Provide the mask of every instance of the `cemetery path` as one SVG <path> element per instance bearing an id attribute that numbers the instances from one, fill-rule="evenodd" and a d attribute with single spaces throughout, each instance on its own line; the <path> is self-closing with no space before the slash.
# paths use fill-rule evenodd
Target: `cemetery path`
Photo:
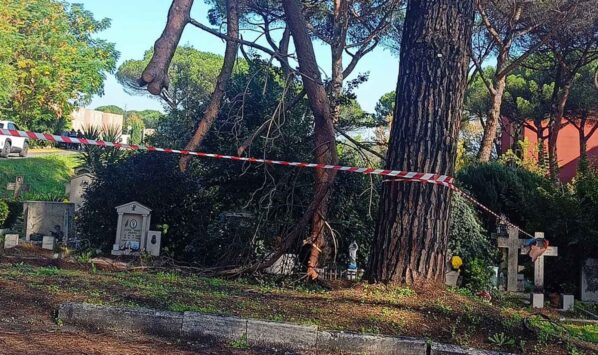
<path id="1" fill-rule="evenodd" d="M 56 300 L 52 299 L 44 291 L 36 292 L 16 282 L 0 279 L 0 354 L 158 354 L 162 353 L 173 354 L 255 354 L 259 352 L 232 349 L 225 345 L 205 342 L 186 342 L 177 344 L 174 340 L 167 341 L 163 339 L 141 335 L 96 332 L 57 325 L 53 318 Z"/>

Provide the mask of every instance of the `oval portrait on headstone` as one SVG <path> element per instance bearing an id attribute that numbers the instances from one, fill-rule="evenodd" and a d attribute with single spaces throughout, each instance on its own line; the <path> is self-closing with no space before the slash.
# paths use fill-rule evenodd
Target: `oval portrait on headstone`
<path id="1" fill-rule="evenodd" d="M 133 219 L 130 222 L 130 227 L 134 229 L 137 227 L 137 220 Z"/>

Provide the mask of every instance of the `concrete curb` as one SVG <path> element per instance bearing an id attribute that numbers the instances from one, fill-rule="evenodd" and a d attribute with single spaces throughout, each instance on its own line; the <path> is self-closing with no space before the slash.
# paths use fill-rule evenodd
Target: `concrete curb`
<path id="1" fill-rule="evenodd" d="M 192 312 L 165 312 L 148 309 L 131 309 L 118 307 L 94 305 L 82 303 L 66 303 L 59 306 L 58 319 L 67 324 L 102 330 L 112 330 L 134 332 L 188 338 L 212 337 L 230 340 L 238 340 L 245 336 L 249 345 L 265 346 L 270 345 L 295 350 L 300 350 L 322 354 L 330 353 L 359 354 L 451 355 L 496 355 L 504 353 L 467 349 L 452 345 L 428 342 L 417 338 L 376 336 L 339 332 L 320 331 L 316 326 L 305 326 L 232 317 L 209 315 Z"/>

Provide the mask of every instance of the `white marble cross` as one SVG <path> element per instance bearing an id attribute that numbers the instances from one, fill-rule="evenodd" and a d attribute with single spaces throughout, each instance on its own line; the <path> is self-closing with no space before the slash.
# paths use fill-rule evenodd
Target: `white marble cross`
<path id="1" fill-rule="evenodd" d="M 497 243 L 499 248 L 504 248 L 508 249 L 507 278 L 507 291 L 516 292 L 517 290 L 518 257 L 519 253 L 519 249 L 523 246 L 524 240 L 518 238 L 519 231 L 514 226 L 507 225 L 506 228 L 508 237 L 497 237 Z"/>
<path id="2" fill-rule="evenodd" d="M 543 290 L 544 284 L 544 256 L 558 256 L 558 248 L 556 247 L 549 246 L 545 252 L 537 258 L 534 264 L 534 284 L 535 288 L 539 288 L 539 289 Z M 533 236 L 537 239 L 544 239 L 544 232 L 535 232 Z"/>

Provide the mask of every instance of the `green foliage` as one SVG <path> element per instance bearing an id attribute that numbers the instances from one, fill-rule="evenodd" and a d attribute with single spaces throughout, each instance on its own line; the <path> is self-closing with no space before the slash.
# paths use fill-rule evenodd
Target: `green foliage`
<path id="1" fill-rule="evenodd" d="M 85 193 L 86 203 L 79 212 L 77 226 L 81 236 L 91 241 L 93 246 L 99 246 L 108 250 L 113 241 L 116 226 L 114 208 L 119 205 L 136 200 L 152 209 L 152 223 L 157 224 L 166 224 L 170 226 L 162 241 L 163 253 L 172 253 L 180 259 L 192 259 L 200 261 L 217 255 L 200 255 L 190 248 L 193 242 L 204 246 L 203 253 L 211 249 L 203 244 L 207 236 L 207 226 L 212 208 L 209 190 L 204 189 L 200 181 L 190 174 L 181 173 L 177 168 L 177 158 L 171 155 L 156 153 L 132 155 L 119 163 L 112 163 L 95 171 L 96 177 Z"/>
<path id="2" fill-rule="evenodd" d="M 464 286 L 469 289 L 473 291 L 488 290 L 491 286 L 492 272 L 490 268 L 491 265 L 485 261 L 477 258 L 473 258 L 467 265 L 464 272 Z"/>
<path id="3" fill-rule="evenodd" d="M 247 334 L 248 333 L 244 333 L 240 338 L 232 341 L 230 346 L 236 349 L 246 350 L 250 348 L 248 341 Z"/>
<path id="4" fill-rule="evenodd" d="M 385 94 L 380 98 L 376 104 L 375 109 L 375 114 L 374 114 L 376 121 L 381 124 L 386 124 L 391 122 L 394 114 L 394 106 L 396 94 L 395 90 Z"/>
<path id="5" fill-rule="evenodd" d="M 127 128 L 130 128 L 129 134 L 131 135 L 131 142 L 129 143 L 135 144 L 139 144 L 143 143 L 143 137 L 144 125 L 143 121 L 140 116 L 136 114 L 133 114 L 128 117 L 127 122 Z"/>
<path id="6" fill-rule="evenodd" d="M 464 118 L 471 120 L 478 120 L 486 117 L 491 106 L 490 96 L 487 88 L 481 76 L 478 73 L 467 87 L 464 102 L 465 113 Z M 484 70 L 484 77 L 488 78 L 493 76 L 495 71 L 493 67 L 486 67 Z"/>
<path id="7" fill-rule="evenodd" d="M 488 338 L 488 339 L 491 343 L 496 345 L 499 346 L 513 346 L 515 343 L 515 339 L 512 338 L 502 332 L 498 333 L 496 333 Z"/>
<path id="8" fill-rule="evenodd" d="M 574 117 L 578 117 L 585 112 L 590 112 L 596 109 L 598 100 L 598 91 L 595 87 L 594 78 L 594 74 L 598 68 L 598 60 L 596 60 L 580 69 L 578 74 L 577 74 L 571 90 L 570 96 L 567 102 L 566 111 Z"/>
<path id="9" fill-rule="evenodd" d="M 2 227 L 7 218 L 9 214 L 9 207 L 6 201 L 2 200 L 0 200 L 0 227 Z"/>
<path id="10" fill-rule="evenodd" d="M 0 89 L 0 109 L 3 116 L 14 121 L 25 129 L 40 131 L 59 131 L 63 129 L 71 112 L 77 107 L 89 103 L 94 95 L 103 93 L 103 84 L 106 74 L 114 70 L 118 54 L 113 44 L 97 38 L 96 34 L 108 28 L 111 22 L 107 19 L 96 20 L 91 12 L 84 9 L 83 5 L 53 0 L 26 0 L 22 1 L 0 0 L 0 77 L 3 83 Z"/>
<path id="11" fill-rule="evenodd" d="M 29 188 L 29 192 L 22 195 L 22 199 L 29 199 L 30 195 L 45 194 L 59 195 L 64 196 L 64 184 L 69 181 L 70 176 L 73 175 L 73 170 L 76 165 L 76 157 L 73 155 L 50 155 L 25 159 L 9 160 L 5 159 L 0 161 L 0 194 L 5 194 L 6 198 L 12 198 L 12 191 L 7 191 L 4 189 L 9 182 L 15 182 L 16 176 L 24 176 L 25 183 Z"/>
<path id="12" fill-rule="evenodd" d="M 497 256 L 496 250 L 493 246 L 486 231 L 480 221 L 475 209 L 464 198 L 454 193 L 452 203 L 451 228 L 449 238 L 449 249 L 453 255 L 460 256 L 464 263 L 462 267 L 464 280 L 463 281 L 464 286 L 474 291 L 489 289 L 491 275 L 490 266 L 496 262 Z"/>
<path id="13" fill-rule="evenodd" d="M 156 128 L 161 119 L 165 116 L 160 111 L 147 109 L 142 111 L 132 110 L 126 110 L 118 106 L 114 105 L 108 105 L 106 106 L 98 106 L 95 110 L 103 112 L 116 114 L 123 115 L 124 121 L 124 127 L 129 125 L 128 119 L 132 117 L 137 117 L 141 119 L 146 128 Z"/>
<path id="14" fill-rule="evenodd" d="M 182 46 L 177 48 L 169 69 L 169 83 L 168 96 L 176 106 L 185 109 L 193 109 L 197 103 L 206 103 L 215 87 L 216 81 L 223 63 L 223 57 L 219 55 L 205 52 L 201 52 L 191 47 Z M 138 86 L 137 82 L 153 54 L 153 50 L 146 51 L 142 60 L 127 60 L 119 67 L 116 76 L 127 92 L 138 95 L 149 95 L 146 89 Z M 236 73 L 247 70 L 243 60 L 239 60 L 235 68 Z"/>
<path id="15" fill-rule="evenodd" d="M 94 172 L 110 164 L 114 164 L 127 156 L 128 152 L 111 147 L 88 145 L 83 146 L 83 152 L 78 156 L 79 168 L 83 168 L 93 173 Z M 95 126 L 83 127 L 83 135 L 86 139 L 101 140 L 109 142 L 118 142 L 121 137 L 120 129 L 116 126 L 109 126 L 101 129 Z"/>
<path id="16" fill-rule="evenodd" d="M 176 255 L 183 258 L 192 257 L 197 263 L 230 265 L 247 263 L 249 259 L 265 256 L 303 213 L 312 196 L 313 175 L 306 171 L 267 166 L 243 165 L 233 162 L 194 158 L 190 166 L 189 175 L 211 189 L 203 202 L 210 207 L 202 214 L 207 222 L 207 229 L 187 236 L 189 253 Z M 309 161 L 313 159 L 312 133 L 313 117 L 307 114 L 307 100 L 301 99 L 293 106 L 281 111 L 281 101 L 292 102 L 301 88 L 299 81 L 286 81 L 281 70 L 256 57 L 249 63 L 240 61 L 229 85 L 218 117 L 202 144 L 201 150 L 236 155 L 236 148 L 249 138 L 267 121 L 268 130 L 257 135 L 245 154 L 253 156 L 266 156 L 295 161 Z M 166 116 L 159 121 L 156 134 L 148 139 L 151 145 L 181 148 L 187 144 L 205 110 L 213 82 L 206 80 L 216 76 L 222 63 L 221 57 L 182 47 L 178 49 L 171 72 L 169 95 L 178 101 L 178 106 L 170 109 Z M 344 264 L 348 246 L 355 239 L 360 246 L 358 263 L 364 264 L 374 225 L 372 216 L 376 209 L 378 182 L 352 174 L 338 174 L 329 215 L 329 223 L 335 235 L 335 242 L 331 239 L 324 264 Z M 343 124 L 353 127 L 367 123 L 371 119 L 354 101 L 350 101 L 342 111 Z M 353 147 L 341 146 L 338 153 L 342 164 L 359 165 L 371 165 Z M 142 62 L 130 61 L 119 68 L 120 81 L 133 90 L 132 82 L 126 78 L 137 78 L 136 66 L 143 67 Z M 180 217 L 186 220 L 196 218 L 191 210 L 183 209 Z M 169 232 L 177 227 L 178 221 L 166 222 L 155 220 L 162 224 L 168 224 Z M 362 204 L 364 196 L 371 196 L 371 204 Z M 138 194 L 145 194 L 144 188 Z"/>
<path id="17" fill-rule="evenodd" d="M 102 112 L 115 114 L 124 115 L 125 111 L 125 110 L 118 106 L 114 105 L 109 105 L 105 106 L 102 106 L 96 107 L 95 111 L 100 111 Z"/>
<path id="18" fill-rule="evenodd" d="M 498 162 L 484 164 L 472 165 L 462 169 L 458 175 L 458 181 L 473 194 L 475 198 L 495 212 L 505 214 L 509 220 L 529 233 L 536 231 L 544 232 L 551 245 L 559 246 L 559 255 L 546 264 L 547 286 L 549 290 L 562 291 L 564 287 L 569 288 L 571 282 L 579 282 L 578 272 L 584 259 L 594 253 L 598 244 L 598 196 L 596 186 L 598 186 L 598 174 L 594 171 L 579 176 L 572 184 L 564 187 L 555 186 L 548 178 L 515 165 L 505 165 Z M 483 224 L 489 232 L 495 230 L 495 220 L 492 216 L 484 215 Z M 533 269 L 529 264 L 529 270 Z"/>

